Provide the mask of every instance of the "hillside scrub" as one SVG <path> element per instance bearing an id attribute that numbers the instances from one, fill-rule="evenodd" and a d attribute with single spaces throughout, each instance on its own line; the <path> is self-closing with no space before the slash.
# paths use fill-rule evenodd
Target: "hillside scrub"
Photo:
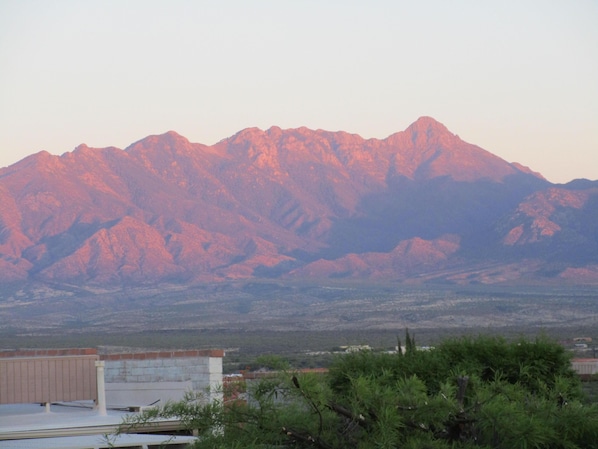
<path id="1" fill-rule="evenodd" d="M 598 448 L 598 405 L 582 405 L 580 381 L 570 367 L 570 360 L 564 348 L 546 338 L 508 342 L 501 338 L 487 337 L 450 339 L 427 351 L 417 350 L 413 339 L 407 334 L 406 352 L 393 354 L 366 351 L 339 356 L 327 374 L 297 373 L 287 370 L 247 385 L 247 400 L 225 400 L 202 406 L 193 396 L 185 402 L 167 405 L 152 412 L 154 416 L 179 416 L 193 429 L 199 429 L 201 437 L 198 447 L 229 448 L 287 447 L 332 449 L 351 448 L 361 449 L 378 448 L 485 448 L 500 449 L 549 448 L 553 449 Z"/>

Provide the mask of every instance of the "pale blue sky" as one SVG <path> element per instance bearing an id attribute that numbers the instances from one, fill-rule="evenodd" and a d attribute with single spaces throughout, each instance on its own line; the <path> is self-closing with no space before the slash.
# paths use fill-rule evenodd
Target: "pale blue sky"
<path id="1" fill-rule="evenodd" d="M 514 0 L 328 1 L 324 0 L 186 1 L 0 0 L 0 166 L 6 166 L 42 149 L 61 155 L 83 142 L 93 147 L 116 146 L 122 148 L 148 135 L 174 130 L 196 143 L 212 144 L 250 126 L 342 130 L 380 139 L 405 128 L 423 114 L 434 117 L 459 136 L 511 162 L 516 161 L 535 169 L 555 183 L 582 177 L 598 180 L 598 0 Z"/>

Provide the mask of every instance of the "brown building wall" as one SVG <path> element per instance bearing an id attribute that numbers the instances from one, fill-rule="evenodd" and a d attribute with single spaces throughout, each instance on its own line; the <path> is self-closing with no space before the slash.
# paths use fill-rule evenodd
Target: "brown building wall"
<path id="1" fill-rule="evenodd" d="M 84 350 L 53 351 L 24 351 L 0 354 L 0 404 L 23 403 L 39 403 L 82 400 L 97 400 L 97 383 L 95 363 L 99 356 Z"/>

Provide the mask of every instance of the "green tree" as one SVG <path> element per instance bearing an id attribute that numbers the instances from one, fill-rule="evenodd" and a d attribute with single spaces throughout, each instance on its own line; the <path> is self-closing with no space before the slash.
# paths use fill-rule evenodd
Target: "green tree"
<path id="1" fill-rule="evenodd" d="M 582 405 L 578 379 L 573 374 L 567 354 L 562 347 L 546 338 L 509 343 L 499 338 L 480 337 L 446 340 L 430 351 L 416 351 L 414 338 L 406 334 L 409 349 L 404 355 L 366 352 L 343 355 L 336 360 L 327 375 L 303 374 L 285 370 L 247 386 L 249 400 L 204 404 L 192 397 L 183 403 L 169 404 L 140 419 L 161 416 L 180 416 L 189 428 L 199 429 L 202 440 L 197 447 L 229 448 L 278 447 L 335 449 L 404 448 L 462 448 L 515 449 L 519 448 L 574 449 L 598 448 L 598 406 Z"/>

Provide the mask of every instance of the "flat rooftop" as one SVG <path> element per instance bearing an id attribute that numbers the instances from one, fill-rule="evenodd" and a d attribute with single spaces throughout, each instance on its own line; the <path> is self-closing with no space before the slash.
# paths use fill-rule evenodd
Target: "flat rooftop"
<path id="1" fill-rule="evenodd" d="M 14 404 L 0 405 L 0 449 L 26 449 L 60 448 L 77 449 L 119 447 L 158 447 L 165 446 L 184 447 L 190 442 L 196 441 L 194 437 L 174 437 L 167 435 L 123 434 L 116 436 L 114 435 L 125 419 L 136 413 L 123 410 L 108 410 L 104 417 L 91 408 L 91 403 L 81 402 L 52 404 L 48 412 L 45 407 L 38 404 Z M 147 427 L 135 431 L 175 431 L 181 426 L 177 420 L 156 420 Z"/>
<path id="2" fill-rule="evenodd" d="M 28 439 L 0 441 L 0 449 L 87 449 L 130 448 L 149 449 L 159 448 L 172 449 L 183 449 L 197 440 L 195 437 L 183 436 L 148 435 L 146 434 L 122 434 L 115 437 L 108 438 L 104 435 L 97 435 L 62 437 Z"/>

